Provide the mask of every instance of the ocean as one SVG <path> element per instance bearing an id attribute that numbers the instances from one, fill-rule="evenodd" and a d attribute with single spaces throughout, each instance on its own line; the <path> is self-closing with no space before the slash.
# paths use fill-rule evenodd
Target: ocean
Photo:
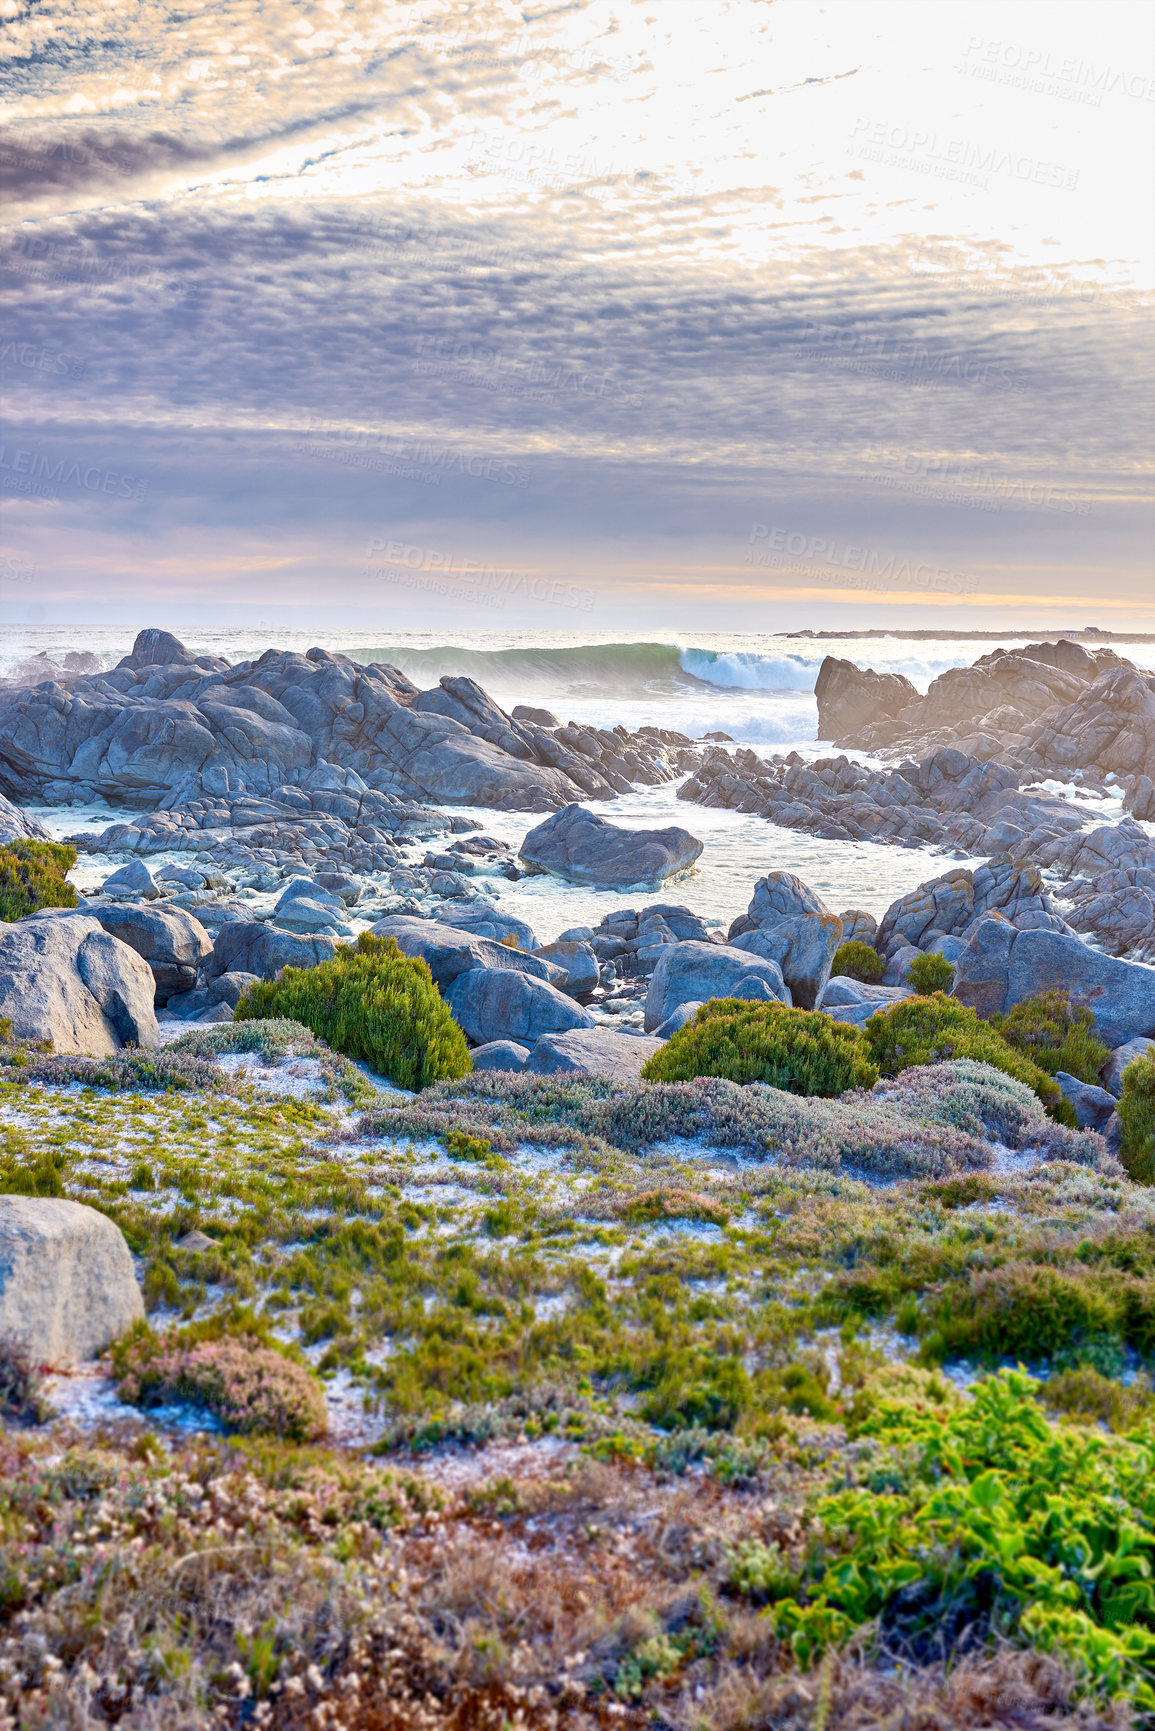
<path id="1" fill-rule="evenodd" d="M 546 707 L 560 718 L 600 726 L 661 726 L 698 738 L 718 730 L 766 755 L 795 749 L 806 758 L 830 751 L 818 738 L 814 686 L 824 655 L 835 655 L 882 671 L 904 673 L 921 692 L 946 668 L 969 665 L 995 648 L 1031 641 L 1027 635 L 997 639 L 803 638 L 755 634 L 687 634 L 677 641 L 624 641 L 595 633 L 471 632 L 466 643 L 445 642 L 437 633 L 306 632 L 261 628 L 250 630 L 189 630 L 180 634 L 190 649 L 239 661 L 272 647 L 304 651 L 315 644 L 363 662 L 389 662 L 425 688 L 445 674 L 470 675 L 507 709 L 520 702 Z M 774 869 L 794 871 L 817 890 L 836 913 L 855 906 L 880 916 L 895 898 L 956 863 L 930 850 L 822 840 L 737 813 L 707 810 L 676 798 L 677 783 L 633 793 L 596 809 L 628 827 L 682 826 L 706 843 L 696 868 L 658 894 L 587 891 L 539 876 L 518 883 L 481 879 L 477 886 L 531 922 L 543 942 L 572 925 L 596 924 L 611 908 L 660 900 L 683 902 L 721 926 L 745 909 L 757 878 Z M 0 675 L 42 651 L 59 660 L 70 650 L 93 650 L 110 666 L 132 647 L 131 628 L 27 626 L 0 631 Z M 55 835 L 100 828 L 125 814 L 113 809 L 40 808 L 35 813 Z M 517 845 L 538 817 L 470 809 L 488 832 Z M 1098 799 L 1070 786 L 1048 784 L 1099 823 L 1122 816 L 1119 796 Z M 1155 664 L 1155 644 L 1116 642 L 1110 646 L 1144 666 Z M 74 874 L 83 888 L 99 883 L 109 862 L 86 859 Z M 419 860 L 425 844 L 410 851 Z"/>

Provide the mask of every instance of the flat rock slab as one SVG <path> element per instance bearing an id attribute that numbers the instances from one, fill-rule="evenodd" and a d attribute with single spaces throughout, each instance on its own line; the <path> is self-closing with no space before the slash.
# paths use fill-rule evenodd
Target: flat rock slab
<path id="1" fill-rule="evenodd" d="M 0 1337 L 25 1353 L 38 1365 L 57 1367 L 92 1359 L 145 1315 L 144 1307 L 126 1240 L 113 1221 L 93 1208 L 66 1200 L 0 1195 Z"/>
<path id="2" fill-rule="evenodd" d="M 662 830 L 630 830 L 617 826 L 576 804 L 566 806 L 529 832 L 520 846 L 520 858 L 533 869 L 553 874 L 575 884 L 598 888 L 656 887 L 669 877 L 688 868 L 701 855 L 703 843 L 676 825 Z"/>
<path id="3" fill-rule="evenodd" d="M 630 1035 L 612 1030 L 593 1028 L 541 1036 L 537 1041 L 525 1069 L 526 1074 L 545 1075 L 564 1074 L 602 1078 L 617 1081 L 638 1081 L 643 1064 L 662 1048 L 665 1042 L 656 1038 Z"/>

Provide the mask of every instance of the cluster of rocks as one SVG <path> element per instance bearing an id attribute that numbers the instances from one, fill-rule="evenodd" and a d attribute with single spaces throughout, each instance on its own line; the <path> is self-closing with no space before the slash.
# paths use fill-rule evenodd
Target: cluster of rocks
<path id="1" fill-rule="evenodd" d="M 1135 960 L 1155 960 L 1155 841 L 1138 823 L 1126 819 L 1115 825 L 1106 825 L 1056 840 L 1038 851 L 1040 866 L 1065 880 L 1058 893 L 1066 921 L 1075 930 L 1086 933 L 1112 955 L 1126 955 Z"/>
<path id="2" fill-rule="evenodd" d="M 873 753 L 896 748 L 923 757 L 943 745 L 956 745 L 975 758 L 1003 757 L 1029 779 L 1080 772 L 1099 779 L 1111 775 L 1132 784 L 1131 793 L 1149 810 L 1155 773 L 1155 675 L 1142 672 L 1107 646 L 1090 651 L 1067 638 L 1013 650 L 997 649 L 967 668 L 948 669 L 933 681 L 924 696 L 902 675 L 880 673 L 831 656 L 824 659 L 816 685 L 820 738 Z"/>
<path id="3" fill-rule="evenodd" d="M 317 777 L 352 794 L 370 791 L 399 799 L 537 811 L 555 810 L 582 798 L 612 798 L 637 782 L 658 783 L 680 773 L 691 742 L 659 729 L 552 727 L 506 714 L 472 679 L 446 676 L 434 690 L 421 691 L 396 668 L 363 665 L 314 647 L 306 655 L 276 650 L 234 665 L 216 656 L 196 656 L 166 631 L 147 630 L 114 670 L 47 677 L 31 688 L 7 688 L 0 696 L 0 782 L 12 797 L 60 803 L 102 799 L 134 809 L 189 812 L 201 801 L 281 794 L 286 787 L 316 788 Z"/>
<path id="4" fill-rule="evenodd" d="M 905 761 L 890 769 L 871 769 L 842 755 L 806 764 L 796 752 L 763 760 L 746 748 L 730 754 L 716 747 L 707 750 L 696 770 L 678 790 L 678 797 L 703 805 L 757 814 L 783 827 L 804 830 L 830 840 L 865 840 L 909 847 L 928 846 L 978 856 L 1007 852 L 1033 857 L 1043 845 L 1083 826 L 1085 819 L 1059 796 L 1021 787 L 1019 773 L 1007 762 L 979 759 L 954 746 L 942 746 L 919 762 Z"/>

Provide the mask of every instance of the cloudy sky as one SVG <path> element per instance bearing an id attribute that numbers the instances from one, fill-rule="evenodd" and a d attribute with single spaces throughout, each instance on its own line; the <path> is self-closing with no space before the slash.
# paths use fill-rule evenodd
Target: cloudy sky
<path id="1" fill-rule="evenodd" d="M 1149 487 L 1155 14 L 1145 3 L 946 0 L 579 0 L 519 8 L 496 0 L 231 0 L 172 8 L 158 0 L 0 0 L 2 103 L 0 622 L 392 624 L 452 635 L 497 625 L 553 631 L 768 630 L 847 625 L 1155 627 Z"/>

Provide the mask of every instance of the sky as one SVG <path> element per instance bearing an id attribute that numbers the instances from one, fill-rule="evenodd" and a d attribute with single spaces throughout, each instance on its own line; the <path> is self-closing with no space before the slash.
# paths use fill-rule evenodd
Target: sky
<path id="1" fill-rule="evenodd" d="M 562 634 L 906 627 L 1155 630 L 1150 469 L 1155 128 L 1155 8 L 1129 1 L 965 0 L 588 0 L 520 7 L 493 0 L 229 0 L 173 7 L 156 0 L 0 0 L 0 389 L 0 622 L 390 626 L 460 638 L 496 627 Z"/>

